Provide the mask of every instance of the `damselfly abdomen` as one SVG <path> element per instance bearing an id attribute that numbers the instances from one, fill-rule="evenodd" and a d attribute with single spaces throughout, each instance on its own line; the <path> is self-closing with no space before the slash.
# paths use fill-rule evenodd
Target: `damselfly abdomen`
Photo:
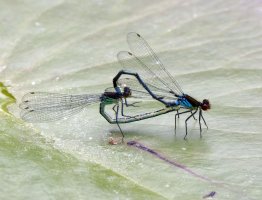
<path id="1" fill-rule="evenodd" d="M 29 93 L 24 96 L 20 105 L 22 119 L 31 122 L 46 122 L 63 119 L 65 117 L 76 113 L 82 110 L 89 105 L 96 103 L 100 103 L 100 114 L 110 123 L 117 124 L 124 138 L 124 135 L 119 125 L 120 123 L 128 123 L 155 117 L 169 112 L 176 111 L 175 118 L 175 130 L 177 117 L 182 114 L 188 113 L 190 114 L 185 121 L 186 131 L 185 139 L 187 135 L 187 122 L 190 118 L 194 117 L 199 110 L 198 120 L 200 127 L 200 135 L 201 133 L 201 119 L 207 126 L 201 111 L 210 109 L 210 102 L 205 98 L 202 103 L 184 93 L 178 83 L 174 78 L 167 70 L 149 45 L 139 34 L 132 32 L 127 35 L 127 41 L 132 52 L 124 51 L 119 52 L 117 57 L 124 69 L 119 72 L 113 79 L 113 87 L 106 89 L 104 93 L 100 94 L 91 94 L 73 95 L 52 93 L 40 92 L 33 92 Z"/>

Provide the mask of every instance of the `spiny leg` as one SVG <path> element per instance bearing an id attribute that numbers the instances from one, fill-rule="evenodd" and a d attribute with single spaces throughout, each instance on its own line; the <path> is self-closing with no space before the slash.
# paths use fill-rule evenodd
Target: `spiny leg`
<path id="1" fill-rule="evenodd" d="M 194 115 L 193 114 L 193 118 L 196 120 L 197 120 Z M 191 110 L 191 115 L 193 113 Z"/>
<path id="2" fill-rule="evenodd" d="M 124 103 L 122 98 L 121 103 L 121 114 L 123 117 L 134 118 L 134 117 L 127 115 L 124 114 L 124 108 L 125 104 L 127 108 L 129 106 L 137 107 L 139 107 L 132 104 L 127 104 L 126 98 Z M 137 103 L 139 102 L 134 102 L 134 104 Z"/>
<path id="3" fill-rule="evenodd" d="M 124 139 L 124 134 L 118 122 L 118 117 L 119 109 L 119 105 L 114 105 L 113 110 L 115 111 L 116 117 L 116 123 L 122 135 L 122 143 Z M 115 108 L 115 107 L 117 107 L 116 111 Z"/>
<path id="4" fill-rule="evenodd" d="M 134 102 L 130 104 L 128 104 L 126 97 L 125 99 L 125 103 L 126 107 L 132 106 L 133 107 L 140 107 L 138 106 L 134 105 L 141 102 L 141 101 Z"/>
<path id="5" fill-rule="evenodd" d="M 175 135 L 176 133 L 176 125 L 177 117 L 176 119 L 177 115 L 179 119 L 179 115 L 182 114 L 190 112 L 193 112 L 191 111 L 186 111 L 179 113 L 177 109 L 177 114 L 175 114 Z"/>
<path id="6" fill-rule="evenodd" d="M 179 117 L 178 110 L 176 115 L 175 113 L 175 126 L 174 131 L 176 136 L 176 118 L 177 114 L 179 119 Z"/>
<path id="7" fill-rule="evenodd" d="M 202 133 L 201 120 L 201 116 L 202 110 L 200 108 L 199 113 L 199 120 L 200 134 L 200 138 L 202 138 Z"/>
<path id="8" fill-rule="evenodd" d="M 187 122 L 198 110 L 197 108 L 196 111 L 191 114 L 185 121 L 186 131 L 186 136 L 185 134 L 184 139 L 186 139 L 187 133 L 188 135 L 187 128 Z"/>
<path id="9" fill-rule="evenodd" d="M 204 123 L 208 130 L 208 127 L 202 113 L 202 110 L 201 113 L 201 118 L 203 119 Z"/>
<path id="10" fill-rule="evenodd" d="M 121 115 L 125 117 L 131 117 L 126 115 L 124 113 L 124 103 L 122 99 L 121 102 Z"/>
<path id="11" fill-rule="evenodd" d="M 177 109 L 177 114 L 176 114 L 178 117 L 179 119 L 179 113 Z"/>

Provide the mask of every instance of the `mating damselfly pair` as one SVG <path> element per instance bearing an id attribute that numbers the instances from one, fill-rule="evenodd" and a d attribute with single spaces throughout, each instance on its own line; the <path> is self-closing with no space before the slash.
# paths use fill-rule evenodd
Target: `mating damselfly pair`
<path id="1" fill-rule="evenodd" d="M 130 48 L 131 52 L 125 51 L 120 51 L 117 55 L 118 60 L 123 68 L 113 79 L 113 87 L 108 88 L 101 94 L 90 94 L 74 95 L 43 92 L 30 92 L 23 97 L 20 106 L 21 110 L 21 118 L 26 121 L 35 123 L 55 121 L 79 112 L 89 105 L 96 103 L 100 103 L 100 113 L 110 124 L 117 124 L 122 135 L 124 137 L 123 132 L 119 124 L 133 122 L 150 118 L 174 111 L 176 111 L 175 118 L 175 131 L 177 118 L 182 114 L 190 113 L 185 122 L 186 132 L 184 139 L 187 137 L 187 122 L 191 117 L 195 118 L 196 113 L 199 112 L 198 118 L 200 129 L 200 137 L 202 131 L 201 124 L 201 120 L 207 125 L 201 111 L 211 109 L 209 101 L 205 99 L 201 102 L 184 93 L 178 83 L 170 73 L 166 69 L 160 60 L 146 41 L 138 33 L 132 32 L 127 35 L 127 41 Z"/>

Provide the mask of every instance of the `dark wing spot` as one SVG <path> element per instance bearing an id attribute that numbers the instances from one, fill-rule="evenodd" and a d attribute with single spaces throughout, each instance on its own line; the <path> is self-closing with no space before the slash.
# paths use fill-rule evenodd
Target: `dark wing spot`
<path id="1" fill-rule="evenodd" d="M 129 55 L 134 55 L 130 52 L 128 52 Z"/>
<path id="2" fill-rule="evenodd" d="M 140 37 L 141 37 L 140 34 L 137 33 L 137 36 Z"/>
<path id="3" fill-rule="evenodd" d="M 26 100 L 26 101 L 23 102 L 25 103 L 30 102 L 28 101 L 30 100 Z"/>
<path id="4" fill-rule="evenodd" d="M 35 94 L 35 92 L 30 92 L 30 94 Z"/>
<path id="5" fill-rule="evenodd" d="M 31 110 L 28 112 L 33 112 L 35 110 Z"/>

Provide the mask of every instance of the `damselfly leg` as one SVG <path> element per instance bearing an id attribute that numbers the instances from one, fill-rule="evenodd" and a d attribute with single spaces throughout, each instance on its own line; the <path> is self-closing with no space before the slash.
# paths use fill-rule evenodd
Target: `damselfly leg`
<path id="1" fill-rule="evenodd" d="M 193 114 L 193 118 L 196 120 L 197 120 L 194 115 Z M 191 109 L 191 115 L 193 113 Z"/>
<path id="2" fill-rule="evenodd" d="M 187 122 L 191 117 L 195 115 L 198 110 L 197 108 L 195 111 L 196 112 L 194 112 L 185 120 L 186 134 L 184 137 L 185 140 L 187 135 L 188 134 L 187 129 Z M 191 111 L 190 110 L 190 112 L 191 112 Z"/>
<path id="3" fill-rule="evenodd" d="M 177 114 L 175 116 L 175 135 L 176 133 L 176 122 L 177 118 L 176 118 L 178 115 L 178 119 L 180 114 L 184 114 L 190 112 L 191 112 L 191 115 L 193 113 L 191 109 L 191 111 L 186 111 L 179 113 L 177 109 Z M 193 118 L 196 120 L 195 116 L 193 114 Z"/>
<path id="4" fill-rule="evenodd" d="M 201 117 L 203 119 L 204 123 L 208 130 L 208 127 L 204 118 L 202 114 L 202 110 L 200 108 L 199 113 L 199 119 L 200 133 L 200 137 L 202 137 L 202 132 L 201 121 Z"/>
<path id="5" fill-rule="evenodd" d="M 128 105 L 126 98 L 124 101 L 122 98 L 121 103 L 121 114 L 122 116 L 131 118 L 133 116 L 125 115 L 124 112 L 124 106 L 129 107 L 140 107 L 138 106 L 134 105 L 141 102 L 136 102 L 129 104 Z"/>
<path id="6" fill-rule="evenodd" d="M 186 126 L 186 134 L 184 138 L 185 139 L 187 135 L 187 121 L 192 117 L 196 120 L 195 116 L 194 116 L 198 110 L 197 108 L 197 110 L 193 112 L 192 110 L 185 111 L 180 113 L 177 110 L 177 114 L 175 114 L 175 135 L 176 133 L 176 127 L 177 115 L 179 119 L 179 115 L 191 112 L 191 115 L 185 120 Z M 198 122 L 199 120 L 200 133 L 200 137 L 202 137 L 202 128 L 201 119 L 203 119 L 204 123 L 208 130 L 208 127 L 204 118 L 202 114 L 202 110 L 200 109 L 199 109 L 199 117 Z"/>
<path id="7" fill-rule="evenodd" d="M 206 127 L 208 129 L 207 123 L 206 122 L 203 116 L 202 111 L 201 109 L 201 113 L 200 116 L 203 120 Z"/>
<path id="8" fill-rule="evenodd" d="M 113 106 L 113 110 L 115 113 L 116 123 L 122 135 L 122 143 L 124 139 L 124 134 L 119 124 L 118 120 L 119 106 L 118 104 Z"/>
<path id="9" fill-rule="evenodd" d="M 202 133 L 201 120 L 201 108 L 199 111 L 199 121 L 198 119 L 199 123 L 200 132 L 200 136 L 202 139 Z"/>
<path id="10" fill-rule="evenodd" d="M 184 114 L 192 111 L 186 111 L 179 113 L 178 114 L 178 110 L 176 115 L 175 113 L 175 135 L 176 133 L 176 126 L 177 117 L 178 115 L 178 119 L 180 114 Z"/>

